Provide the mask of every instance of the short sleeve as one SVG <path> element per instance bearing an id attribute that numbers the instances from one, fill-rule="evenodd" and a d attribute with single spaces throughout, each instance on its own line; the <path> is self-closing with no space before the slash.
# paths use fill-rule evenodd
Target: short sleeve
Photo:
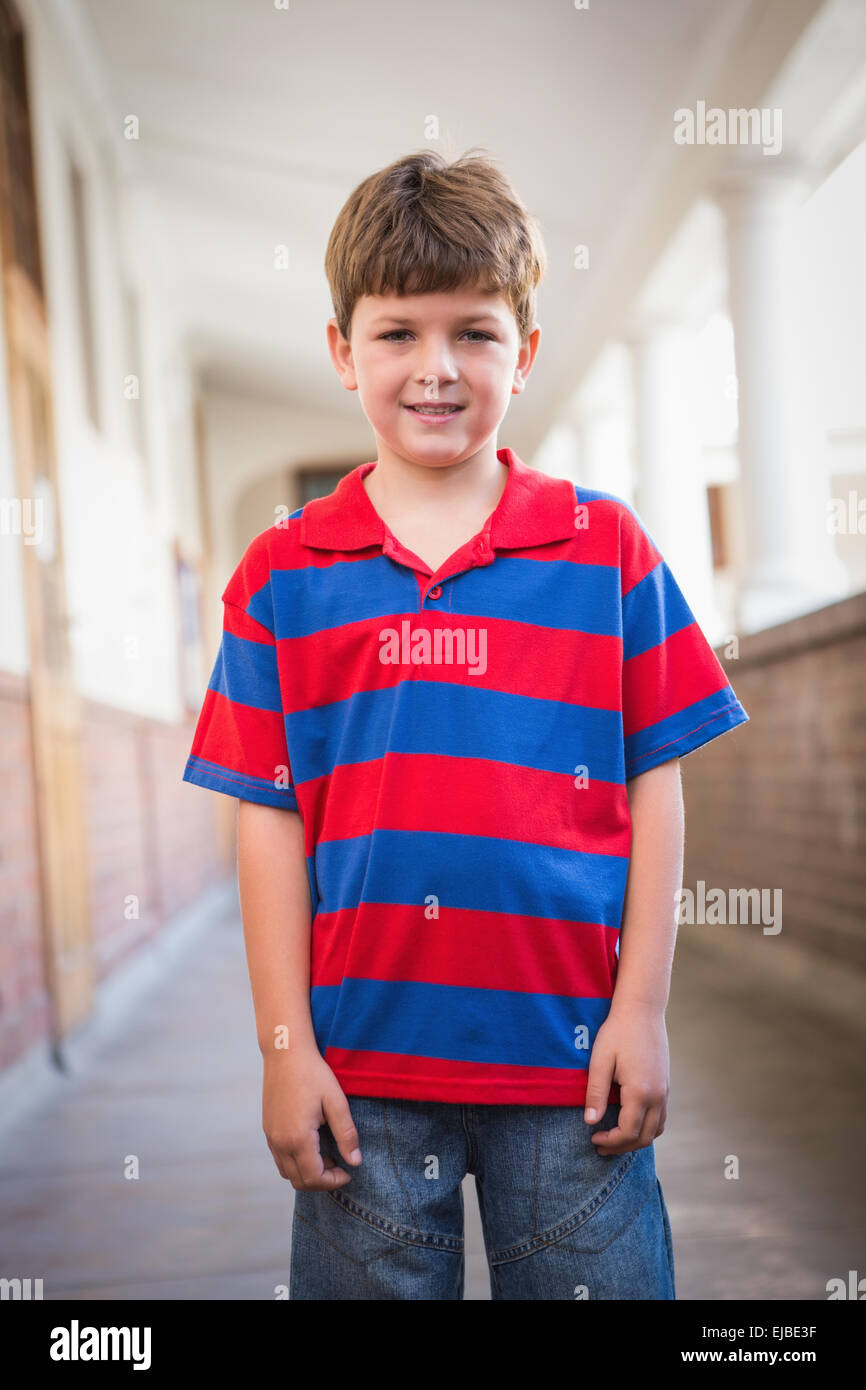
<path id="1" fill-rule="evenodd" d="M 269 574 L 263 552 L 254 541 L 223 592 L 223 628 L 220 645 L 199 716 L 183 780 L 245 800 L 298 811 L 289 760 L 279 678 Z"/>
<path id="2" fill-rule="evenodd" d="M 622 677 L 622 709 L 626 781 L 670 759 L 679 758 L 750 719 L 730 684 L 721 663 L 701 629 L 669 567 L 634 511 L 624 504 L 621 515 L 620 554 L 621 573 L 623 654 Z"/>

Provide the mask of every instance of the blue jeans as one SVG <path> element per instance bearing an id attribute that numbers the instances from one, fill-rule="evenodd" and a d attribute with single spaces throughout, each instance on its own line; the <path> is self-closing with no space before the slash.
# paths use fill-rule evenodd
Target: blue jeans
<path id="1" fill-rule="evenodd" d="M 458 1300 L 464 1297 L 464 1237 L 462 1180 L 469 1171 L 475 1176 L 493 1300 L 675 1299 L 672 1240 L 667 1210 L 656 1172 L 653 1145 L 621 1154 L 601 1156 L 589 1140 L 592 1133 L 615 1126 L 621 1106 L 612 1103 L 596 1125 L 585 1124 L 582 1107 L 442 1103 L 348 1096 L 364 1160 L 358 1168 L 343 1162 L 327 1124 L 319 1130 L 321 1149 L 351 1173 L 351 1182 L 334 1191 L 295 1191 L 289 1298 L 296 1300 Z"/>

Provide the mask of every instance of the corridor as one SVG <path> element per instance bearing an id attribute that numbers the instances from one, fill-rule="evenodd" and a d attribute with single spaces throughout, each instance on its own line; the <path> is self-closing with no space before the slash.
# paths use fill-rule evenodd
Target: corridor
<path id="1" fill-rule="evenodd" d="M 63 1080 L 0 1141 L 0 1245 L 3 1274 L 43 1279 L 44 1298 L 260 1300 L 286 1296 L 293 1189 L 278 1174 L 260 1128 L 260 1067 L 240 923 L 229 893 L 217 918 L 208 908 L 134 1001 L 134 993 L 73 1077 Z M 817 988 L 807 1009 L 799 991 L 746 968 L 743 954 L 691 938 L 681 928 L 668 1015 L 673 1085 L 668 1125 L 657 1145 L 657 1163 L 671 1217 L 679 1299 L 825 1300 L 827 1280 L 866 1268 L 862 1180 L 864 1051 L 853 1008 L 836 1012 Z M 491 1297 L 472 1177 L 466 1178 L 466 1299 Z M 739 1179 L 724 1177 L 729 1154 L 739 1159 Z M 123 1176 L 131 1154 L 139 1161 L 138 1179 Z"/>
<path id="2" fill-rule="evenodd" d="M 238 905 L 238 805 L 300 810 L 313 903 L 310 982 L 340 1074 L 414 1078 L 440 1066 L 458 1095 L 556 1097 L 612 991 L 616 932 L 662 932 L 679 870 L 679 805 L 637 790 L 638 843 L 626 842 L 634 779 L 682 759 L 685 903 L 668 1006 L 672 1096 L 656 1158 L 673 1229 L 678 1300 L 785 1302 L 865 1296 L 866 987 L 866 273 L 866 5 L 863 0 L 443 1 L 436 25 L 459 38 L 448 58 L 416 39 L 430 12 L 414 0 L 289 5 L 288 0 L 0 0 L 0 1299 L 36 1279 L 46 1300 L 275 1300 L 288 1295 L 293 1187 L 279 1175 L 261 1128 L 261 1064 Z M 273 815 L 249 840 L 263 980 L 291 987 L 274 963 L 307 900 L 299 855 L 290 880 Z M 465 1179 L 467 1300 L 491 1298 L 474 1179 Z M 285 998 L 260 1008 L 259 1034 L 296 1023 Z M 662 997 L 653 946 L 630 998 Z"/>

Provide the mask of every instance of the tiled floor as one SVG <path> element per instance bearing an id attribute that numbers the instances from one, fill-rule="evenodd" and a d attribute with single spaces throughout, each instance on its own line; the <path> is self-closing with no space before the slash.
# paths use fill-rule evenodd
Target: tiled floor
<path id="1" fill-rule="evenodd" d="M 239 921 L 232 916 L 208 928 L 86 1069 L 64 1082 L 64 1092 L 13 1129 L 0 1149 L 0 1276 L 42 1278 L 45 1298 L 273 1299 L 287 1282 L 292 1188 L 277 1172 L 260 1127 L 260 1066 Z M 668 1126 L 657 1146 L 657 1163 L 671 1217 L 680 1299 L 825 1299 L 826 1280 L 854 1269 L 866 1274 L 862 1172 L 865 1060 L 861 1039 L 823 1015 L 775 998 L 753 972 L 721 968 L 715 952 L 686 941 L 678 949 L 668 1018 L 672 1063 L 672 1094 Z M 464 1183 L 467 1219 L 467 1299 L 489 1299 L 488 1276 L 472 1178 Z M 138 1178 L 124 1177 L 125 1167 L 137 1159 Z M 736 1159 L 739 1177 L 724 1176 Z"/>

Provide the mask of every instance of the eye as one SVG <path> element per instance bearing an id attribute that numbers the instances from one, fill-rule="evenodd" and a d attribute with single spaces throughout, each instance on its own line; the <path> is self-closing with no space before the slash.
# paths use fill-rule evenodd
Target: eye
<path id="1" fill-rule="evenodd" d="M 409 330 L 392 330 L 380 336 L 383 341 L 395 341 L 406 336 Z M 493 336 L 480 330 L 465 330 L 469 334 L 474 335 L 475 340 L 488 341 L 493 341 Z"/>

